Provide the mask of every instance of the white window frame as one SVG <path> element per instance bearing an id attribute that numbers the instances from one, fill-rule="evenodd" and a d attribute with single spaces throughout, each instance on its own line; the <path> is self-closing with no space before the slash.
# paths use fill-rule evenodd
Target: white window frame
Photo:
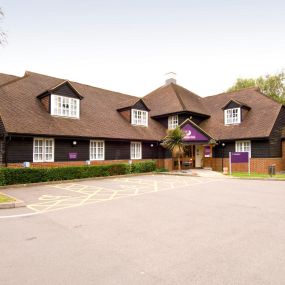
<path id="1" fill-rule="evenodd" d="M 132 160 L 141 159 L 142 159 L 142 143 L 140 142 L 131 142 L 130 147 L 130 157 Z"/>
<path id="2" fill-rule="evenodd" d="M 178 116 L 179 115 L 171 115 L 173 116 L 169 116 L 168 119 L 168 129 L 174 129 L 179 125 Z"/>
<path id="3" fill-rule="evenodd" d="M 225 125 L 237 124 L 241 123 L 241 108 L 230 108 L 232 109 L 228 109 L 224 110 L 224 117 Z"/>
<path id="4" fill-rule="evenodd" d="M 43 138 L 35 137 L 33 141 L 33 162 L 54 162 L 54 154 L 55 148 L 54 139 L 52 138 Z M 42 143 L 42 145 L 41 146 L 37 146 L 36 143 L 37 141 Z M 47 152 L 47 147 L 51 147 L 51 152 Z M 42 157 L 41 159 L 37 158 L 36 159 L 36 155 L 41 155 Z M 49 159 L 48 160 L 47 155 L 51 155 L 51 158 Z M 42 147 L 41 151 L 40 153 L 38 147 Z M 51 141 L 51 146 L 48 146 L 48 142 L 49 144 Z M 37 150 L 39 151 L 36 151 Z"/>
<path id="5" fill-rule="evenodd" d="M 80 116 L 80 101 L 79 99 L 63 96 L 52 94 L 51 95 L 51 115 L 58 116 L 74 118 L 79 118 Z"/>
<path id="6" fill-rule="evenodd" d="M 131 121 L 132 125 L 146 126 L 147 128 L 148 124 L 148 112 L 143 110 L 133 109 L 132 108 Z"/>
<path id="7" fill-rule="evenodd" d="M 99 161 L 105 160 L 105 141 L 103 140 L 90 140 L 89 155 L 90 161 L 100 160 Z M 101 148 L 102 150 L 101 154 L 99 157 L 100 151 Z"/>
<path id="8" fill-rule="evenodd" d="M 241 141 L 236 141 L 235 144 L 235 151 L 238 152 L 249 152 L 249 157 L 251 157 L 251 141 L 249 140 L 239 140 Z"/>

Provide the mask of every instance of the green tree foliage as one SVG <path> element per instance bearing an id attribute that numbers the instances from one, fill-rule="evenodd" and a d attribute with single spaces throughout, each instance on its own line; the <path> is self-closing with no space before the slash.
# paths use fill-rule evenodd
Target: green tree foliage
<path id="1" fill-rule="evenodd" d="M 258 87 L 262 93 L 284 104 L 285 102 L 285 74 L 284 72 L 280 72 L 272 75 L 261 76 L 255 79 L 251 78 L 245 79 L 247 78 L 238 78 L 233 86 L 228 89 L 227 91 L 234 91 L 239 90 L 243 88 L 254 87 Z"/>
<path id="2" fill-rule="evenodd" d="M 176 128 L 168 131 L 167 136 L 163 139 L 162 146 L 166 148 L 171 151 L 172 155 L 178 157 L 178 168 L 179 172 L 181 170 L 180 159 L 181 156 L 184 152 L 185 144 L 183 140 L 184 136 L 185 136 L 185 132 L 183 131 L 178 127 Z"/>
<path id="3" fill-rule="evenodd" d="M 0 45 L 4 45 L 2 44 L 6 43 L 6 35 L 5 33 L 1 28 L 0 26 Z M 0 22 L 1 22 L 4 16 L 3 10 L 2 10 L 0 6 Z"/>

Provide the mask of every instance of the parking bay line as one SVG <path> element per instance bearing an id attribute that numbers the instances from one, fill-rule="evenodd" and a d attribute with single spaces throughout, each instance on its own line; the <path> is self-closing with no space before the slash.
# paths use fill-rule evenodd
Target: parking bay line
<path id="1" fill-rule="evenodd" d="M 161 190 L 152 190 L 147 192 L 139 193 L 134 193 L 129 195 L 125 195 L 112 198 L 113 199 L 108 199 L 93 201 L 88 201 L 84 204 L 77 203 L 77 204 L 72 205 L 64 207 L 53 209 L 29 213 L 21 214 L 14 215 L 0 216 L 0 219 L 23 217 L 31 216 L 36 215 L 48 213 L 52 212 L 66 209 L 79 207 L 81 206 L 93 204 L 101 202 L 104 202 L 112 200 L 116 200 L 121 198 L 130 197 L 140 196 L 145 194 L 152 193 L 161 192 L 173 189 L 174 189 L 176 188 L 169 187 L 170 188 L 165 188 Z M 203 184 L 207 184 L 215 181 L 215 179 L 205 181 L 199 180 L 199 182 L 193 183 L 190 185 L 186 185 L 189 186 L 194 186 Z M 185 185 L 181 185 L 181 186 L 176 187 L 177 190 L 181 187 L 185 187 Z M 80 198 L 78 197 L 71 197 L 74 198 Z M 176 182 L 178 181 L 174 181 L 172 182 Z M 66 187 L 65 190 L 67 190 Z"/>

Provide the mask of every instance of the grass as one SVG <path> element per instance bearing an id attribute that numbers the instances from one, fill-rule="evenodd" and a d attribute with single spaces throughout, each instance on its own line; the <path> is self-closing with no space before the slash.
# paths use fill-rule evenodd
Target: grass
<path id="1" fill-rule="evenodd" d="M 14 199 L 10 197 L 6 196 L 2 194 L 0 194 L 0 203 L 10 202 L 14 201 Z"/>
<path id="2" fill-rule="evenodd" d="M 271 176 L 267 174 L 255 173 L 251 173 L 250 175 L 246 172 L 233 172 L 232 175 L 233 177 L 248 178 L 265 178 L 263 179 L 272 178 L 281 179 L 285 179 L 285 174 L 279 174 L 273 175 L 271 178 Z"/>

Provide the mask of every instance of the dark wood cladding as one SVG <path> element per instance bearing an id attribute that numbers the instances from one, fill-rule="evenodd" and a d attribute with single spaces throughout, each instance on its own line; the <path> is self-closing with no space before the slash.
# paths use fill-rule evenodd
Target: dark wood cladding
<path id="1" fill-rule="evenodd" d="M 5 128 L 1 118 L 0 116 L 0 136 L 3 136 L 5 132 Z"/>
<path id="2" fill-rule="evenodd" d="M 105 141 L 105 160 L 126 160 L 130 159 L 130 142 L 122 141 Z"/>
<path id="3" fill-rule="evenodd" d="M 241 106 L 241 105 L 234 101 L 231 101 L 225 106 L 224 110 L 235 108 L 240 108 Z"/>
<path id="4" fill-rule="evenodd" d="M 194 115 L 189 114 L 191 113 L 181 113 L 176 115 L 178 115 L 178 121 L 179 125 L 181 124 L 187 119 L 191 118 L 191 119 L 194 123 L 198 125 L 204 120 L 205 120 L 205 117 L 201 117 Z M 166 117 L 162 117 L 155 119 L 158 121 L 167 129 L 168 127 L 168 117 L 170 116 L 164 116 Z"/>
<path id="5" fill-rule="evenodd" d="M 135 103 L 132 107 L 132 109 L 136 109 L 141 110 L 148 111 L 148 110 L 145 105 L 140 99 L 139 101 Z"/>
<path id="6" fill-rule="evenodd" d="M 229 157 L 229 152 L 234 152 L 235 150 L 235 142 L 225 142 L 225 146 L 223 148 L 221 144 L 216 145 L 213 149 L 213 157 L 220 158 L 223 156 L 223 149 L 224 151 L 224 156 L 225 158 Z"/>
<path id="7" fill-rule="evenodd" d="M 89 160 L 89 140 L 85 140 L 67 139 L 55 139 L 55 146 L 54 159 L 56 162 L 65 161 L 84 161 Z M 77 158 L 75 159 L 70 159 L 69 157 L 69 153 L 77 153 Z M 76 146 L 73 145 L 73 141 L 77 142 Z"/>
<path id="8" fill-rule="evenodd" d="M 254 158 L 266 158 L 277 157 L 272 155 L 271 147 L 270 142 L 267 138 L 262 140 L 251 140 L 251 157 Z M 229 152 L 235 152 L 235 141 L 227 141 L 226 143 L 225 141 L 224 153 L 224 157 L 227 158 L 229 157 Z M 214 147 L 213 152 L 213 156 L 219 158 L 223 157 L 222 156 L 222 148 L 221 144 L 219 144 Z"/>
<path id="9" fill-rule="evenodd" d="M 281 142 L 282 136 L 282 130 L 285 126 L 285 108 L 283 105 L 282 107 L 277 118 L 275 122 L 271 133 L 270 136 L 269 145 L 270 143 L 270 157 L 281 157 L 282 155 L 282 140 Z"/>
<path id="10" fill-rule="evenodd" d="M 64 96 L 78 99 L 78 96 L 74 90 L 66 83 L 67 84 L 64 84 L 55 89 L 52 93 L 58 95 L 60 95 Z"/>
<path id="11" fill-rule="evenodd" d="M 54 160 L 55 162 L 78 161 L 85 161 L 90 159 L 89 155 L 90 149 L 90 140 L 66 139 L 55 139 Z M 7 163 L 20 163 L 28 161 L 33 162 L 33 137 L 9 137 L 7 145 Z M 105 160 L 130 160 L 130 141 L 105 141 Z M 158 142 L 142 142 L 142 159 L 153 159 L 166 157 L 166 151 L 160 146 Z M 77 159 L 69 159 L 69 153 L 77 153 Z M 73 145 L 73 141 L 77 142 L 76 146 Z"/>
<path id="12" fill-rule="evenodd" d="M 142 145 L 142 159 L 156 159 L 161 158 L 159 159 L 165 158 L 165 149 L 160 146 L 158 142 L 143 142 Z"/>
<path id="13" fill-rule="evenodd" d="M 32 162 L 33 160 L 33 138 L 21 137 L 8 137 L 6 144 L 7 158 L 7 162 L 9 163 L 13 163 Z"/>

